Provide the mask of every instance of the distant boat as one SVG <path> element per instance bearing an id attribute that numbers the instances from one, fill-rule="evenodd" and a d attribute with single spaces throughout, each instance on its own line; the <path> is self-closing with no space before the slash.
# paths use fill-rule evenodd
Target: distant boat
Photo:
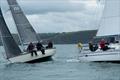
<path id="1" fill-rule="evenodd" d="M 102 20 L 100 24 L 100 27 L 98 31 L 96 36 L 98 37 L 103 36 L 118 35 L 119 39 L 118 38 L 118 43 L 110 43 L 109 47 L 114 49 L 110 49 L 106 51 L 103 51 L 99 49 L 97 51 L 93 52 L 89 51 L 91 50 L 85 50 L 87 51 L 84 50 L 80 53 L 79 58 L 79 60 L 84 62 L 97 61 L 101 61 L 120 62 L 120 36 L 119 38 L 120 34 L 120 0 L 105 0 L 105 6 L 104 8 Z"/>
<path id="2" fill-rule="evenodd" d="M 25 52 L 19 48 L 19 47 L 15 41 L 8 28 L 4 19 L 3 14 L 1 8 L 0 9 L 0 28 L 2 41 L 4 48 L 6 52 L 6 59 L 10 61 L 11 63 L 20 62 L 32 62 L 45 61 L 51 58 L 55 53 L 56 49 L 54 48 L 49 49 L 45 49 L 45 55 L 43 55 L 41 51 L 37 51 L 38 56 L 31 56 L 31 53 L 27 52 Z M 30 42 L 34 42 L 35 43 L 39 41 L 38 37 L 35 31 L 32 27 L 31 25 L 25 16 L 23 12 L 18 4 L 16 0 L 7 0 L 8 4 L 10 8 L 11 14 L 12 12 L 13 19 L 17 28 L 19 36 L 21 43 L 23 46 L 29 44 Z"/>

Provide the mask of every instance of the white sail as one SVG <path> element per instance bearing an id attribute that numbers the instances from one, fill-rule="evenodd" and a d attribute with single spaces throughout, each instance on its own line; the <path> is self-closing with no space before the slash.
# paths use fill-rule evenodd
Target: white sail
<path id="1" fill-rule="evenodd" d="M 105 5 L 103 13 L 103 15 L 100 25 L 100 27 L 97 33 L 97 36 L 102 36 L 115 35 L 119 35 L 120 33 L 120 0 L 105 0 Z"/>

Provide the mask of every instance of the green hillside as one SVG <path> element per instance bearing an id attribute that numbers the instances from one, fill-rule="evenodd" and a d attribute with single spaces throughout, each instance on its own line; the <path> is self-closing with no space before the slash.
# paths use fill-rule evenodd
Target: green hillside
<path id="1" fill-rule="evenodd" d="M 50 40 L 54 42 L 56 44 L 74 44 L 78 43 L 78 41 L 82 42 L 83 43 L 87 43 L 95 36 L 97 31 L 95 30 L 88 30 L 90 31 L 85 31 L 71 32 L 55 33 L 51 33 L 45 34 L 47 33 L 41 34 L 38 35 L 42 38 L 40 39 Z"/>
<path id="2" fill-rule="evenodd" d="M 39 36 L 41 40 L 45 41 L 46 44 L 46 41 L 50 40 L 54 42 L 54 44 L 75 44 L 79 42 L 79 41 L 83 43 L 88 43 L 96 34 L 97 30 L 89 30 L 87 31 L 82 31 L 74 32 L 70 32 L 56 33 L 42 33 L 40 34 L 39 32 L 38 36 Z M 13 36 L 17 43 L 20 44 L 19 38 L 17 34 L 13 34 Z M 1 41 L 0 39 L 0 43 L 1 45 Z"/>

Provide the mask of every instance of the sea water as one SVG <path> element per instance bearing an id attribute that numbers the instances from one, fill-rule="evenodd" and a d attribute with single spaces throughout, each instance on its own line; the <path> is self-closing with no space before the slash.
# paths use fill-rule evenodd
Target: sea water
<path id="1" fill-rule="evenodd" d="M 79 52 L 76 45 L 55 45 L 56 49 L 57 49 L 56 53 L 53 57 L 53 61 L 50 61 L 39 63 L 30 64 L 26 63 L 17 63 L 13 64 L 7 63 L 9 62 L 4 59 L 4 56 L 5 58 L 4 51 L 3 47 L 0 48 L 0 80 L 120 80 L 120 64 L 114 63 L 106 63 L 104 62 L 100 63 L 90 62 L 84 63 L 79 62 L 78 58 Z"/>

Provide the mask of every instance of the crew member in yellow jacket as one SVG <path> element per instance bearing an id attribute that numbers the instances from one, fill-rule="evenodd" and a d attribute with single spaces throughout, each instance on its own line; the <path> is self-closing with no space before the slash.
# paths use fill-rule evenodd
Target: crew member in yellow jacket
<path id="1" fill-rule="evenodd" d="M 77 45 L 79 49 L 80 53 L 83 47 L 82 43 L 79 42 Z"/>

